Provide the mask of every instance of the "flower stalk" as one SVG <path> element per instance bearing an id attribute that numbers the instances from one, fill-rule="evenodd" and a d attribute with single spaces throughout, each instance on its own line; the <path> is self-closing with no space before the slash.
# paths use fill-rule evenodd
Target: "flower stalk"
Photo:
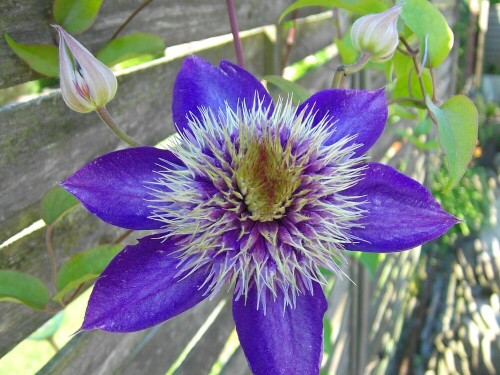
<path id="1" fill-rule="evenodd" d="M 111 70 L 101 62 L 94 57 L 88 50 L 60 26 L 54 24 L 59 36 L 59 55 L 60 77 L 61 94 L 66 104 L 73 110 L 80 113 L 87 113 L 95 110 L 101 118 L 116 135 L 122 140 L 131 146 L 138 146 L 139 143 L 122 131 L 114 121 L 107 110 L 105 105 L 114 98 L 117 90 L 117 81 L 115 76 Z"/>
<path id="2" fill-rule="evenodd" d="M 339 88 L 341 84 L 343 78 L 349 74 L 353 74 L 361 70 L 371 58 L 371 55 L 367 53 L 363 53 L 355 63 L 348 65 L 340 65 L 337 69 L 334 76 L 332 83 L 332 88 Z"/>
<path id="3" fill-rule="evenodd" d="M 243 50 L 239 33 L 239 29 L 236 12 L 234 2 L 234 0 L 227 0 L 227 6 L 230 23 L 234 43 L 237 62 L 238 65 L 243 68 L 245 67 L 245 63 L 244 59 Z"/>
<path id="4" fill-rule="evenodd" d="M 126 143 L 133 147 L 141 145 L 131 137 L 129 136 L 123 131 L 120 128 L 114 121 L 105 106 L 101 106 L 95 110 L 104 123 L 106 124 L 113 133 Z"/>

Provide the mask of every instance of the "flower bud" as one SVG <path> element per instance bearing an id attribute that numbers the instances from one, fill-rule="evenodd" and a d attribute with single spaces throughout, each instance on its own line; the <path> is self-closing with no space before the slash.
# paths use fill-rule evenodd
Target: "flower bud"
<path id="1" fill-rule="evenodd" d="M 381 62 L 390 59 L 396 50 L 398 43 L 397 20 L 403 6 L 399 4 L 392 8 L 381 13 L 368 15 L 361 17 L 354 22 L 351 31 L 351 37 L 353 45 L 358 51 L 370 55 L 371 59 L 376 62 Z"/>
<path id="2" fill-rule="evenodd" d="M 60 83 L 62 96 L 66 104 L 75 111 L 83 113 L 91 112 L 97 108 L 101 107 L 112 100 L 117 90 L 117 81 L 112 71 L 94 57 L 86 48 L 70 35 L 60 26 L 54 24 L 54 28 L 58 31 L 59 39 L 59 53 Z"/>

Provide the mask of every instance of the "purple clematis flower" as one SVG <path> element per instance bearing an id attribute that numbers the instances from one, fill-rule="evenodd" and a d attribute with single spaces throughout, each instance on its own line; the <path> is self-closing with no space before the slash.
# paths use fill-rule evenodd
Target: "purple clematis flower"
<path id="1" fill-rule="evenodd" d="M 288 102 L 279 101 L 276 105 L 259 81 L 248 72 L 224 60 L 217 68 L 193 55 L 185 60 L 175 82 L 173 100 L 173 117 L 179 134 L 171 150 L 141 147 L 112 152 L 90 162 L 62 183 L 89 211 L 108 223 L 126 228 L 156 230 L 153 234 L 126 248 L 116 256 L 97 281 L 92 292 L 82 328 L 121 332 L 137 331 L 158 324 L 179 314 L 218 292 L 225 283 L 234 287 L 233 315 L 240 341 L 253 374 L 318 374 L 322 355 L 322 320 L 328 304 L 320 286 L 325 282 L 320 266 L 342 275 L 343 251 L 391 252 L 409 249 L 444 234 L 458 220 L 442 209 L 425 187 L 388 166 L 366 161 L 365 154 L 381 135 L 387 118 L 387 107 L 383 90 L 369 91 L 330 89 L 314 94 L 296 109 Z"/>

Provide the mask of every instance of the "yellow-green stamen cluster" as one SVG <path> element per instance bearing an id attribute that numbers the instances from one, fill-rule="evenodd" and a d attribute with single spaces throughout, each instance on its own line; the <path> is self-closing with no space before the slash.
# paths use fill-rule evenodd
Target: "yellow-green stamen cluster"
<path id="1" fill-rule="evenodd" d="M 345 244 L 357 241 L 350 234 L 350 229 L 360 226 L 362 197 L 343 196 L 342 192 L 357 183 L 364 169 L 363 158 L 353 156 L 358 145 L 352 143 L 353 137 L 341 139 L 333 143 L 329 141 L 335 129 L 330 118 L 314 121 L 314 114 L 297 113 L 290 103 L 278 103 L 273 112 L 257 100 L 251 109 L 242 104 L 236 113 L 229 107 L 215 115 L 211 110 L 201 108 L 199 117 L 191 116 L 189 132 L 179 139 L 172 151 L 187 167 L 169 166 L 164 170 L 158 170 L 158 180 L 151 181 L 153 218 L 165 223 L 165 231 L 159 236 L 166 241 L 175 241 L 180 261 L 178 275 L 185 275 L 209 263 L 212 267 L 205 284 L 213 295 L 226 283 L 234 286 L 236 298 L 245 297 L 250 288 L 257 288 L 260 303 L 265 310 L 266 299 L 273 298 L 280 292 L 284 295 L 285 305 L 293 306 L 297 295 L 312 290 L 314 282 L 325 283 L 319 267 L 324 267 L 338 274 L 343 275 L 341 251 Z"/>

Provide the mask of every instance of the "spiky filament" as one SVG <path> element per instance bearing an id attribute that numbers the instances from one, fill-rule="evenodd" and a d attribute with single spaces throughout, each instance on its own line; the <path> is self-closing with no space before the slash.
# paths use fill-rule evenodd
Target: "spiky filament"
<path id="1" fill-rule="evenodd" d="M 325 282 L 319 267 L 324 267 L 342 276 L 344 260 L 341 251 L 345 244 L 358 240 L 350 235 L 350 229 L 357 226 L 364 212 L 360 207 L 363 198 L 343 196 L 342 192 L 355 184 L 359 179 L 364 168 L 363 158 L 354 156 L 354 151 L 360 146 L 351 142 L 353 138 L 344 138 L 332 144 L 328 142 L 334 130 L 329 118 L 324 118 L 314 126 L 314 114 L 297 113 L 290 103 L 279 102 L 272 113 L 257 100 L 252 108 L 247 108 L 244 103 L 236 113 L 228 106 L 217 114 L 201 107 L 199 117 L 191 116 L 189 122 L 191 132 L 179 139 L 171 151 L 187 166 L 182 168 L 174 165 L 159 166 L 157 180 L 149 181 L 152 197 L 153 219 L 165 222 L 165 231 L 160 235 L 161 239 L 175 241 L 179 249 L 179 277 L 183 277 L 204 265 L 211 264 L 211 271 L 205 283 L 212 294 L 216 294 L 224 283 L 234 285 L 236 298 L 247 295 L 249 288 L 256 286 L 260 303 L 265 310 L 266 301 L 281 292 L 285 297 L 285 305 L 294 306 L 297 293 L 312 292 L 312 282 Z"/>

